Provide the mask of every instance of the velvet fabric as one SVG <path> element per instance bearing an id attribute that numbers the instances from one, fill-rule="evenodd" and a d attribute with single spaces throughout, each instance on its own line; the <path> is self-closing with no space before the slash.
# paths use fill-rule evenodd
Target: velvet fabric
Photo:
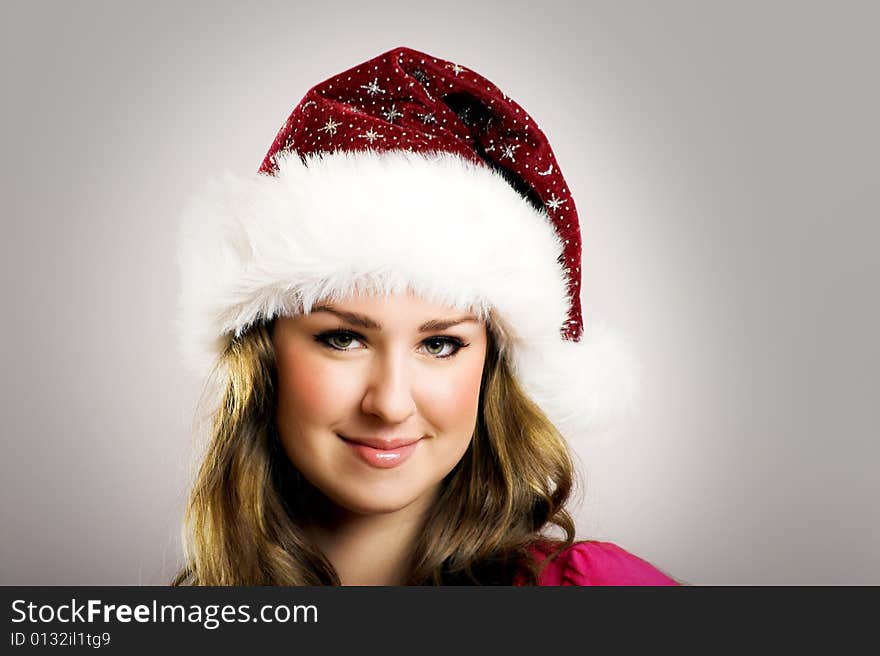
<path id="1" fill-rule="evenodd" d="M 680 585 L 679 583 L 646 561 L 609 542 L 591 541 L 576 542 L 550 561 L 541 573 L 538 585 L 543 586 L 661 586 Z M 539 562 L 544 562 L 552 550 L 547 543 L 536 543 L 531 549 L 533 557 Z M 520 578 L 514 585 L 522 585 Z"/>

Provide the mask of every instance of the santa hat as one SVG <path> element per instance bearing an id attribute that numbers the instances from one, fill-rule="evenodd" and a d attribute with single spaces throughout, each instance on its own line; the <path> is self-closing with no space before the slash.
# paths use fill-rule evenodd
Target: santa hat
<path id="1" fill-rule="evenodd" d="M 383 294 L 411 291 L 428 300 L 475 313 L 488 320 L 501 353 L 528 394 L 567 438 L 605 428 L 610 420 L 629 408 L 636 391 L 637 366 L 620 339 L 598 324 L 583 325 L 580 302 L 581 238 L 576 205 L 545 135 L 525 110 L 487 79 L 465 67 L 401 46 L 343 72 L 311 88 L 282 126 L 257 173 L 243 178 L 229 174 L 212 182 L 184 211 L 180 256 L 182 283 L 180 324 L 185 359 L 205 374 L 232 339 L 257 322 L 309 312 L 318 300 L 339 300 L 364 291 Z"/>

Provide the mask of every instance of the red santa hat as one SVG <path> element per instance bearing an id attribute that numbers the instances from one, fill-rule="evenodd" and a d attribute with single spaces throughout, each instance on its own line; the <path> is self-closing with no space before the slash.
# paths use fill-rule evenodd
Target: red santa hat
<path id="1" fill-rule="evenodd" d="M 598 323 L 583 324 L 581 308 L 581 235 L 575 202 L 545 135 L 527 112 L 489 80 L 464 66 L 401 46 L 347 70 L 311 88 L 287 118 L 256 174 L 240 178 L 229 174 L 212 182 L 184 211 L 180 248 L 182 281 L 180 325 L 185 359 L 205 374 L 231 340 L 256 322 L 310 312 L 316 301 L 340 300 L 358 293 L 413 292 L 426 299 L 471 312 L 488 321 L 495 340 L 524 389 L 567 438 L 595 431 L 629 408 L 637 388 L 637 365 L 620 339 Z"/>

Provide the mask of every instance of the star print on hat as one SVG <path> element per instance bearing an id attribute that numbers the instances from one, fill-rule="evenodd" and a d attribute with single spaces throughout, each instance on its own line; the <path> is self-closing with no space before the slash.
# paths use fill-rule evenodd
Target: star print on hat
<path id="1" fill-rule="evenodd" d="M 527 112 L 489 80 L 464 66 L 401 46 L 344 71 L 309 89 L 284 123 L 254 177 L 217 180 L 185 211 L 180 256 L 182 273 L 181 316 L 185 354 L 204 371 L 234 337 L 256 322 L 277 316 L 307 313 L 318 300 L 337 299 L 364 292 L 385 294 L 410 290 L 434 301 L 474 312 L 488 321 L 501 352 L 528 393 L 567 437 L 599 430 L 631 406 L 636 390 L 636 364 L 619 338 L 595 322 L 585 331 L 581 306 L 581 234 L 576 206 L 546 136 Z"/>

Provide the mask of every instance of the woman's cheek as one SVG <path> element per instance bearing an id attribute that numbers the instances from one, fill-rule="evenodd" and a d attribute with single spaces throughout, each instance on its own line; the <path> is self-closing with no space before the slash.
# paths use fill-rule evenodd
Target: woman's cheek
<path id="1" fill-rule="evenodd" d="M 331 420 L 337 415 L 340 408 L 351 395 L 351 376 L 345 376 L 338 363 L 328 362 L 326 358 L 316 357 L 299 357 L 289 363 L 286 385 L 282 385 L 281 391 L 295 404 L 297 412 L 314 420 L 319 419 L 324 416 Z"/>
<path id="2" fill-rule="evenodd" d="M 471 419 L 476 413 L 478 407 L 480 386 L 482 371 L 482 362 L 479 367 L 471 365 L 448 375 L 438 376 L 430 387 L 430 394 L 436 407 L 449 416 L 465 419 Z"/>

